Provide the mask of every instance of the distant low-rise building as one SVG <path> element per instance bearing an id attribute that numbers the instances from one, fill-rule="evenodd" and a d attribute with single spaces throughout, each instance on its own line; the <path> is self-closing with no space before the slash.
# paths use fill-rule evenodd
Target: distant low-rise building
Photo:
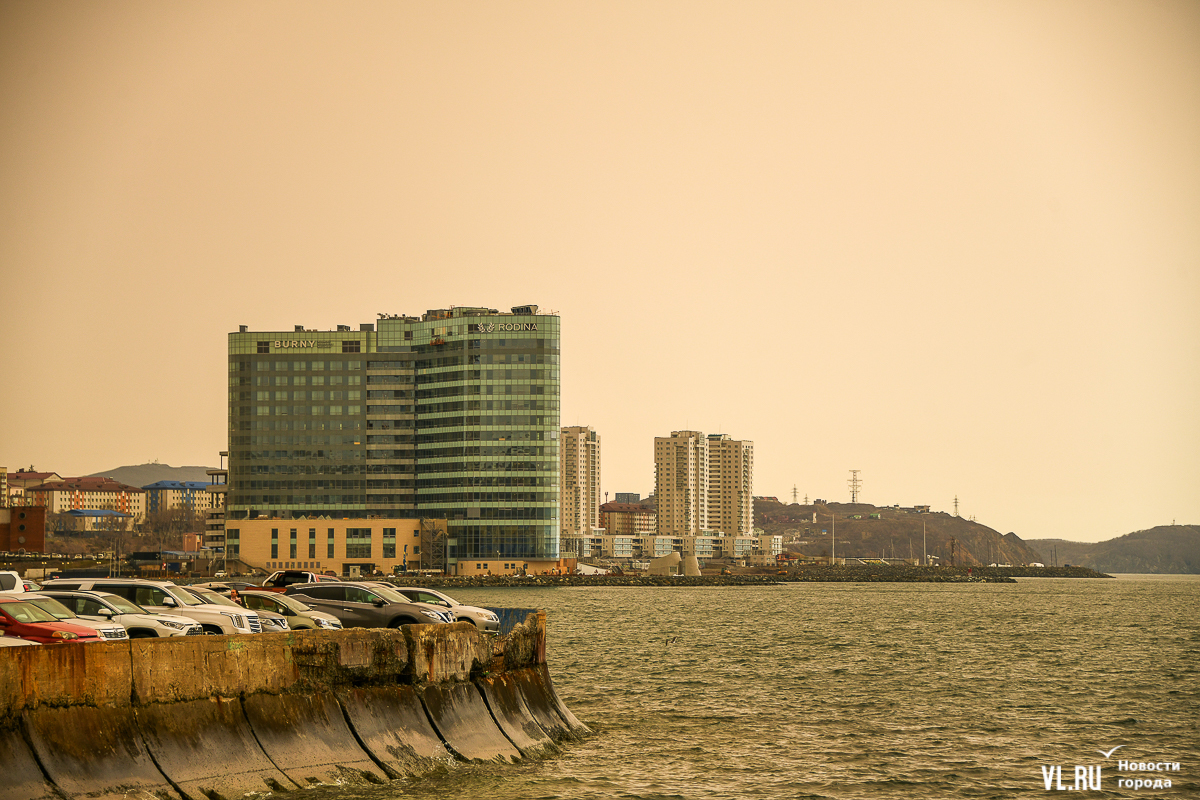
<path id="1" fill-rule="evenodd" d="M 199 481 L 179 481 L 165 480 L 141 487 L 145 492 L 145 510 L 147 514 L 153 514 L 174 509 L 186 509 L 197 515 L 205 516 L 207 511 L 212 505 L 214 498 L 207 490 L 209 484 Z"/>
<path id="2" fill-rule="evenodd" d="M 48 514 L 65 513 L 69 511 L 86 509 L 115 511 L 129 515 L 130 521 L 136 524 L 145 518 L 145 492 L 140 488 L 127 485 L 106 477 L 93 477 L 89 476 L 48 481 L 24 489 L 24 505 L 45 506 Z"/>

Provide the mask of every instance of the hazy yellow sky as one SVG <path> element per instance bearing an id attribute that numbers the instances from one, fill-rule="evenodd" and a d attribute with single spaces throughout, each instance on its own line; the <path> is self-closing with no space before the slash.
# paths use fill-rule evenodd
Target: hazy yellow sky
<path id="1" fill-rule="evenodd" d="M 863 501 L 954 507 L 1005 533 L 1095 541 L 1158 524 L 1200 522 L 1200 2 L 841 2 L 0 3 L 0 265 L 3 291 L 0 465 L 82 474 L 131 463 L 212 464 L 225 446 L 226 332 L 336 326 L 445 306 L 538 304 L 563 316 L 563 424 L 591 424 L 602 434 L 605 492 L 653 490 L 652 437 L 687 427 L 756 441 L 756 494 L 848 500 L 848 469 L 861 469 Z"/>

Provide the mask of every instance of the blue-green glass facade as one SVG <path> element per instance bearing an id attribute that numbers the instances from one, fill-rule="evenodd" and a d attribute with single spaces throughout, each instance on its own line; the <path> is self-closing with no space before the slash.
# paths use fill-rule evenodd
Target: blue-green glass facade
<path id="1" fill-rule="evenodd" d="M 493 309 L 459 307 L 428 312 L 420 317 L 390 316 L 352 331 L 344 326 L 337 331 L 238 332 L 229 334 L 229 517 L 446 517 L 449 521 L 449 560 L 482 558 L 549 559 L 558 558 L 559 318 L 524 306 L 502 314 Z"/>

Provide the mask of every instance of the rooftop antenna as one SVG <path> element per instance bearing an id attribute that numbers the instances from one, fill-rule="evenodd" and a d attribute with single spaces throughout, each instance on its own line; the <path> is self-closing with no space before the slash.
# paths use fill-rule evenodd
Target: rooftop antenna
<path id="1" fill-rule="evenodd" d="M 851 499 L 851 503 L 857 503 L 857 497 L 861 485 L 861 481 L 858 476 L 859 470 L 850 470 L 851 476 L 852 476 L 848 481 L 850 487 Z"/>

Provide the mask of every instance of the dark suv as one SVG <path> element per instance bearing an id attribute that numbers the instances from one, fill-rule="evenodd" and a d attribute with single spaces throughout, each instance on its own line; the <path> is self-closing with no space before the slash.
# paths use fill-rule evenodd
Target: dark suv
<path id="1" fill-rule="evenodd" d="M 313 608 L 333 615 L 341 621 L 344 627 L 397 627 L 408 624 L 439 624 L 454 621 L 444 613 L 421 604 L 413 603 L 393 590 L 382 586 L 371 586 L 350 582 L 295 583 L 285 588 L 285 594 L 296 597 Z"/>

